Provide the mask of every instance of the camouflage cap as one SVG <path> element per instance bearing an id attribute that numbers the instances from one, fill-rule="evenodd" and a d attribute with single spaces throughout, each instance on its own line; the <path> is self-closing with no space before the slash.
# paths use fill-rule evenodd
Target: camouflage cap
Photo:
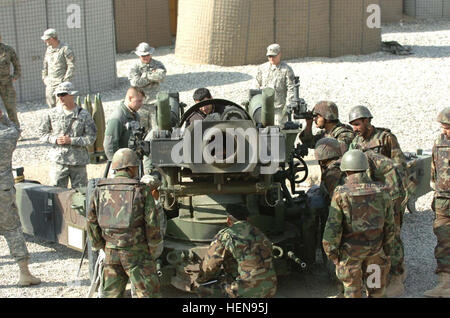
<path id="1" fill-rule="evenodd" d="M 315 105 L 313 109 L 313 113 L 321 115 L 324 119 L 332 121 L 334 120 L 338 120 L 339 119 L 339 115 L 337 106 L 334 102 L 328 101 L 321 101 Z"/>
<path id="2" fill-rule="evenodd" d="M 123 169 L 127 167 L 135 167 L 139 166 L 140 162 L 138 157 L 135 152 L 128 148 L 122 148 L 118 150 L 117 150 L 114 155 L 112 160 L 111 167 L 113 170 Z"/>
<path id="3" fill-rule="evenodd" d="M 274 56 L 278 55 L 281 51 L 281 49 L 280 45 L 275 43 L 276 44 L 272 44 L 267 47 L 267 51 L 266 56 Z"/>
<path id="4" fill-rule="evenodd" d="M 323 138 L 319 140 L 316 144 L 314 154 L 315 152 L 315 156 L 316 160 L 324 160 L 341 157 L 342 153 L 341 152 L 341 148 L 340 144 L 338 140 L 334 138 L 326 137 L 328 138 Z"/>
<path id="5" fill-rule="evenodd" d="M 78 91 L 75 91 L 74 88 L 73 84 L 70 82 L 63 82 L 59 84 L 54 92 L 54 95 L 63 94 L 61 93 L 66 93 L 70 95 L 74 95 L 78 93 Z"/>
<path id="6" fill-rule="evenodd" d="M 373 118 L 372 114 L 371 113 L 367 107 L 359 105 L 352 108 L 349 113 L 349 123 L 350 123 L 355 120 L 362 118 Z"/>
<path id="7" fill-rule="evenodd" d="M 141 56 L 153 55 L 155 49 L 148 44 L 149 43 L 141 42 L 137 47 L 135 53 L 136 55 Z"/>
<path id="8" fill-rule="evenodd" d="M 55 38 L 57 37 L 57 33 L 55 29 L 51 28 L 46 30 L 41 38 L 41 39 L 45 41 L 46 40 L 50 39 L 51 38 Z"/>
<path id="9" fill-rule="evenodd" d="M 450 126 L 450 107 L 446 107 L 439 113 L 437 118 L 437 122 L 444 124 L 449 124 Z"/>
<path id="10" fill-rule="evenodd" d="M 342 158 L 340 167 L 341 171 L 364 171 L 368 169 L 369 167 L 368 160 L 365 154 L 360 150 L 349 150 L 344 154 Z"/>

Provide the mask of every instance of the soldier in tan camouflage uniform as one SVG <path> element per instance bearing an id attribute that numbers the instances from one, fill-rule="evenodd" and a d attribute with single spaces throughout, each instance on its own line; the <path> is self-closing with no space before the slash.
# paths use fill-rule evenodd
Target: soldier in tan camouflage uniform
<path id="1" fill-rule="evenodd" d="M 26 245 L 16 204 L 15 195 L 14 180 L 12 172 L 12 155 L 20 135 L 20 130 L 0 111 L 0 144 L 2 148 L 0 152 L 0 235 L 4 235 L 10 250 L 11 254 L 19 266 L 20 271 L 19 286 L 26 286 L 38 284 L 42 281 L 31 275 L 28 268 L 29 254 Z"/>
<path id="2" fill-rule="evenodd" d="M 246 221 L 248 213 L 245 206 L 229 204 L 227 208 L 228 215 L 227 222 L 229 227 L 222 230 L 215 236 L 201 265 L 197 282 L 201 286 L 197 290 L 201 296 L 209 296 L 235 298 L 259 298 L 274 297 L 277 287 L 277 279 L 272 260 L 272 243 L 260 230 Z M 217 283 L 206 286 L 201 285 L 217 279 Z M 220 277 L 222 266 L 225 277 Z"/>
<path id="3" fill-rule="evenodd" d="M 305 128 L 301 133 L 299 137 L 303 144 L 305 144 L 310 148 L 314 148 L 318 140 L 325 137 L 331 137 L 336 139 L 343 144 L 343 153 L 347 150 L 355 135 L 351 126 L 344 124 L 339 121 L 339 115 L 337 106 L 334 102 L 326 101 L 321 101 L 315 105 L 312 111 L 313 112 L 314 120 L 317 128 L 322 130 L 316 134 L 312 135 L 312 123 L 313 119 L 307 119 Z"/>
<path id="4" fill-rule="evenodd" d="M 288 64 L 281 60 L 281 47 L 277 44 L 272 44 L 268 46 L 266 55 L 269 61 L 258 67 L 256 78 L 255 77 L 256 83 L 255 85 L 257 89 L 263 89 L 267 87 L 273 88 L 275 91 L 275 98 L 274 102 L 275 110 L 275 125 L 282 125 L 287 121 L 288 117 L 286 111 L 286 106 L 292 102 L 294 97 L 294 73 L 292 69 Z"/>
<path id="5" fill-rule="evenodd" d="M 437 243 L 434 252 L 437 263 L 436 273 L 438 276 L 438 283 L 436 287 L 425 292 L 424 295 L 430 297 L 443 297 L 450 298 L 450 166 L 450 107 L 447 107 L 439 113 L 437 120 L 441 125 L 442 133 L 435 141 L 432 152 L 431 179 L 431 185 L 435 192 L 432 204 L 432 208 L 435 213 L 435 217 L 433 229 L 437 239 Z"/>
<path id="6" fill-rule="evenodd" d="M 71 82 L 73 78 L 75 67 L 75 58 L 73 52 L 69 46 L 59 40 L 55 29 L 50 29 L 46 30 L 41 38 L 47 44 L 47 49 L 44 58 L 42 74 L 42 79 L 46 87 L 46 98 L 49 108 L 55 107 L 57 102 L 54 92 L 58 85 L 64 82 Z"/>
<path id="7" fill-rule="evenodd" d="M 51 183 L 52 186 L 67 187 L 69 178 L 70 178 L 72 188 L 83 187 L 87 186 L 87 178 L 86 165 L 90 162 L 87 147 L 95 142 L 97 131 L 96 126 L 89 112 L 83 109 L 74 102 L 74 96 L 77 92 L 73 90 L 73 85 L 69 82 L 64 82 L 59 85 L 55 91 L 60 103 L 58 106 L 47 111 L 43 118 L 39 129 L 40 141 L 53 145 L 49 153 L 49 159 L 53 164 L 50 171 Z"/>
<path id="8" fill-rule="evenodd" d="M 154 48 L 149 46 L 150 45 L 144 42 L 139 44 L 134 53 L 139 56 L 139 61 L 130 69 L 129 78 L 131 86 L 141 89 L 145 94 L 145 100 L 139 112 L 142 127 L 145 127 L 146 131 L 148 131 L 157 126 L 156 111 L 156 96 L 159 90 L 160 85 L 164 80 L 166 76 L 166 68 L 162 63 L 152 58 L 154 52 Z"/>
<path id="9" fill-rule="evenodd" d="M 406 158 L 401 149 L 396 137 L 389 129 L 374 127 L 371 123 L 372 115 L 366 106 L 356 106 L 349 111 L 349 121 L 357 135 L 350 145 L 349 149 L 359 149 L 363 151 L 371 150 L 389 158 L 393 161 L 395 167 L 400 174 L 405 189 L 408 185 L 407 181 Z M 406 276 L 405 271 L 405 266 L 403 261 L 403 247 L 398 247 L 393 254 L 395 259 L 399 259 L 399 263 L 394 261 L 391 267 L 390 278 L 386 293 L 390 297 L 401 296 L 404 292 L 404 287 L 403 282 Z M 397 204 L 394 205 L 394 209 L 395 221 L 398 234 L 401 230 L 403 217 L 406 206 L 406 199 L 400 203 L 396 199 Z M 397 235 L 396 245 L 401 244 L 400 235 Z"/>
<path id="10" fill-rule="evenodd" d="M 108 297 L 123 297 L 127 283 L 129 279 L 135 288 L 137 297 L 160 297 L 160 283 L 156 273 L 156 260 L 164 249 L 160 224 L 159 212 L 163 208 L 158 204 L 156 204 L 152 196 L 152 184 L 146 185 L 135 179 L 138 175 L 139 159 L 133 151 L 127 148 L 121 148 L 113 155 L 112 168 L 116 171 L 114 179 L 103 179 L 99 181 L 93 193 L 91 203 L 87 217 L 87 232 L 95 250 L 103 249 L 105 253 L 105 258 L 103 280 L 103 296 Z"/>
<path id="11" fill-rule="evenodd" d="M 350 150 L 342 156 L 341 170 L 346 172 L 347 176 L 344 185 L 336 187 L 333 195 L 323 239 L 323 247 L 328 257 L 336 266 L 336 275 L 343 284 L 345 297 L 362 297 L 363 283 L 366 283 L 368 297 L 384 297 L 385 289 L 390 266 L 389 256 L 393 248 L 395 228 L 392 205 L 386 190 L 382 184 L 372 182 L 365 172 L 369 166 L 366 156 L 360 150 Z"/>
<path id="12" fill-rule="evenodd" d="M 9 118 L 20 128 L 20 124 L 17 116 L 16 103 L 16 94 L 15 90 L 12 83 L 19 79 L 21 75 L 21 67 L 17 56 L 13 48 L 7 45 L 2 43 L 2 37 L 0 33 L 0 96 L 2 100 L 6 110 Z M 11 76 L 10 71 L 11 64 L 14 68 L 14 72 Z"/>

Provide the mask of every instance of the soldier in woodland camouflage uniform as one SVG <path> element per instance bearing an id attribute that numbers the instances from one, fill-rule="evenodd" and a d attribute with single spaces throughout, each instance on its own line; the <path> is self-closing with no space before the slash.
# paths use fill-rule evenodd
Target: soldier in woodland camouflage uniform
<path id="1" fill-rule="evenodd" d="M 57 95 L 60 102 L 60 105 L 47 111 L 43 118 L 39 129 L 40 141 L 51 144 L 52 148 L 49 153 L 49 159 L 53 164 L 50 172 L 51 182 L 51 186 L 67 187 L 69 178 L 70 178 L 72 188 L 83 187 L 87 186 L 87 178 L 86 165 L 90 162 L 87 147 L 95 142 L 97 130 L 96 126 L 89 112 L 83 109 L 74 102 L 74 96 L 77 92 L 73 90 L 73 85 L 69 82 L 64 82 L 59 85 L 55 91 L 55 95 Z"/>
<path id="2" fill-rule="evenodd" d="M 450 297 L 450 158 L 450 107 L 447 107 L 439 113 L 437 120 L 441 125 L 442 133 L 435 141 L 432 152 L 431 179 L 431 185 L 435 192 L 432 204 L 432 208 L 435 213 L 435 217 L 433 229 L 437 239 L 437 243 L 434 252 L 437 263 L 436 273 L 438 276 L 438 283 L 436 287 L 431 290 L 426 291 L 424 295 L 430 297 Z"/>
<path id="3" fill-rule="evenodd" d="M 166 68 L 162 63 L 152 58 L 152 54 L 154 53 L 154 48 L 150 47 L 147 43 L 143 42 L 138 45 L 135 52 L 139 57 L 140 60 L 132 67 L 129 74 L 129 78 L 131 86 L 141 89 L 145 94 L 145 99 L 142 107 L 139 111 L 142 128 L 143 126 L 148 131 L 157 126 L 156 111 L 156 96 L 159 90 L 160 85 L 164 80 L 166 76 Z"/>
<path id="4" fill-rule="evenodd" d="M 371 180 L 383 183 L 388 187 L 389 195 L 390 199 L 391 199 L 394 212 L 395 228 L 395 235 L 393 249 L 390 256 L 391 262 L 391 273 L 401 273 L 401 282 L 403 283 L 406 278 L 406 272 L 404 264 L 404 246 L 401 237 L 401 226 L 403 223 L 403 215 L 406 192 L 403 179 L 400 173 L 392 160 L 371 150 L 367 150 L 365 153 L 368 159 L 369 165 L 368 173 Z M 386 293 L 389 297 L 389 288 Z M 403 289 L 399 293 L 403 294 Z"/>
<path id="5" fill-rule="evenodd" d="M 266 55 L 269 61 L 258 67 L 256 78 L 256 83 L 255 87 L 258 89 L 263 89 L 267 87 L 273 88 L 275 91 L 275 98 L 274 102 L 275 110 L 275 125 L 282 125 L 287 121 L 288 117 L 286 111 L 286 105 L 291 103 L 293 101 L 294 93 L 294 73 L 292 69 L 288 64 L 281 60 L 281 47 L 277 44 L 272 44 L 268 46 Z"/>
<path id="6" fill-rule="evenodd" d="M 20 124 L 18 120 L 16 108 L 16 94 L 15 90 L 13 86 L 13 82 L 20 78 L 21 74 L 21 69 L 19 61 L 17 56 L 13 48 L 7 45 L 2 43 L 2 38 L 0 33 L 0 96 L 2 100 L 6 110 L 9 118 L 20 128 Z M 14 68 L 14 72 L 11 76 L 10 71 L 11 63 Z"/>
<path id="7" fill-rule="evenodd" d="M 305 144 L 310 148 L 314 148 L 318 140 L 325 137 L 331 137 L 336 139 L 343 144 L 343 152 L 345 152 L 348 148 L 355 136 L 351 126 L 343 124 L 339 121 L 339 117 L 337 105 L 333 102 L 327 101 L 318 102 L 313 109 L 314 120 L 316 127 L 322 129 L 320 132 L 314 135 L 312 133 L 312 123 L 313 119 L 307 119 L 305 130 L 302 131 L 299 137 L 303 144 Z"/>
<path id="8" fill-rule="evenodd" d="M 49 108 L 55 107 L 57 102 L 54 92 L 58 85 L 64 82 L 71 82 L 73 78 L 75 67 L 75 58 L 73 52 L 69 46 L 58 39 L 56 31 L 57 30 L 51 29 L 46 30 L 41 38 L 47 44 L 47 49 L 44 58 L 42 74 L 42 79 L 46 87 L 46 98 Z"/>
<path id="9" fill-rule="evenodd" d="M 340 168 L 342 152 L 342 144 L 333 138 L 326 137 L 319 140 L 316 144 L 315 153 L 315 157 L 318 161 L 321 168 L 321 177 L 320 190 L 327 203 L 326 205 L 329 207 L 335 188 L 339 185 L 344 184 L 345 175 Z M 328 208 L 320 213 L 321 233 L 323 233 L 328 215 Z"/>
<path id="10" fill-rule="evenodd" d="M 247 207 L 240 205 L 229 205 L 227 209 L 228 215 L 227 222 L 229 227 L 222 230 L 215 236 L 200 267 L 200 273 L 196 282 L 200 284 L 198 290 L 199 294 L 203 296 L 238 298 L 257 298 L 274 297 L 277 287 L 277 280 L 272 261 L 272 244 L 266 236 L 257 228 L 246 221 L 247 215 Z M 215 279 L 219 280 L 218 283 L 205 286 L 201 285 Z M 220 277 L 222 265 L 225 277 L 222 281 Z"/>
<path id="11" fill-rule="evenodd" d="M 87 232 L 95 250 L 103 249 L 105 253 L 103 292 L 105 297 L 122 297 L 129 279 L 135 288 L 138 297 L 160 297 L 160 283 L 156 273 L 156 260 L 160 255 L 163 249 L 163 242 L 160 227 L 159 211 L 161 206 L 156 204 L 151 193 L 152 187 L 139 182 L 135 179 L 138 175 L 139 159 L 133 151 L 127 148 L 118 150 L 114 155 L 111 166 L 116 171 L 114 179 L 103 179 L 99 181 L 93 193 L 87 219 Z"/>
<path id="12" fill-rule="evenodd" d="M 382 184 L 372 182 L 365 172 L 369 166 L 366 156 L 360 150 L 350 150 L 343 155 L 341 165 L 341 170 L 346 172 L 347 176 L 344 185 L 336 187 L 333 195 L 328 218 L 323 237 L 323 247 L 328 257 L 336 266 L 336 275 L 343 284 L 345 297 L 362 297 L 363 282 L 366 282 L 368 297 L 383 297 L 385 293 L 385 287 L 390 266 L 389 256 L 393 248 L 395 228 L 392 205 L 386 190 Z M 372 281 L 372 271 L 376 277 Z"/>
<path id="13" fill-rule="evenodd" d="M 395 167 L 400 174 L 404 187 L 408 188 L 406 164 L 406 158 L 403 153 L 395 136 L 389 129 L 374 127 L 371 123 L 372 115 L 366 106 L 356 106 L 350 110 L 349 117 L 349 121 L 357 135 L 350 145 L 349 149 L 359 149 L 363 151 L 371 150 L 387 157 L 393 161 Z M 404 292 L 403 280 L 406 278 L 404 263 L 391 267 L 389 284 L 386 292 L 388 297 L 401 296 Z M 406 206 L 406 200 L 400 204 L 394 204 L 394 212 L 397 230 L 400 234 L 403 217 Z M 400 259 L 404 259 L 402 255 L 399 255 Z M 399 251 L 404 249 L 395 249 Z"/>
<path id="14" fill-rule="evenodd" d="M 12 155 L 20 135 L 20 130 L 0 111 L 0 144 L 2 148 L 0 152 L 0 235 L 4 235 L 10 250 L 11 254 L 19 266 L 20 271 L 19 286 L 26 286 L 38 284 L 42 281 L 31 275 L 28 268 L 29 254 L 26 245 L 18 212 L 16 205 L 14 184 L 14 180 L 12 172 Z"/>

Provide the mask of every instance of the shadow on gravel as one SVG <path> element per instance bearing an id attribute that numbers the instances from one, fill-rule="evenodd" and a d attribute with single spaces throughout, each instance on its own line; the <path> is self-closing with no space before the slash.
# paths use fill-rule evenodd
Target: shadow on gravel
<path id="1" fill-rule="evenodd" d="M 170 88 L 170 91 L 176 91 L 180 92 L 195 89 L 202 87 L 209 87 L 230 84 L 240 82 L 244 82 L 252 79 L 252 76 L 244 73 L 238 72 L 214 72 L 200 72 L 180 74 L 168 75 L 165 80 L 164 87 Z"/>
<path id="2" fill-rule="evenodd" d="M 365 55 L 347 55 L 335 58 L 321 57 L 310 57 L 293 59 L 287 60 L 287 63 L 297 63 L 301 62 L 305 63 L 314 62 L 319 62 L 325 64 L 355 63 L 373 62 L 392 61 L 408 59 L 433 58 L 440 59 L 450 57 L 450 46 L 421 46 L 413 45 L 411 46 L 413 54 L 407 55 L 397 55 L 381 51 Z"/>
<path id="3" fill-rule="evenodd" d="M 394 23 L 382 23 L 382 34 L 399 33 L 409 33 L 428 32 L 445 31 L 449 29 L 448 19 L 443 19 L 437 18 L 435 19 L 418 19 L 417 22 L 413 21 L 414 22 L 407 22 L 402 25 L 398 22 Z"/>

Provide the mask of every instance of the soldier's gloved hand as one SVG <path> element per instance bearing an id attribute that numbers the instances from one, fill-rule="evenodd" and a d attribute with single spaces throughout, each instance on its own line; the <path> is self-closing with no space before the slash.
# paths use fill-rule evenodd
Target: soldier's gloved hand
<path id="1" fill-rule="evenodd" d="M 103 249 L 100 249 L 99 252 L 99 258 L 100 260 L 104 260 L 106 256 L 106 255 Z"/>
<path id="2" fill-rule="evenodd" d="M 160 180 L 155 176 L 151 175 L 145 175 L 141 178 L 140 182 L 148 185 L 152 190 L 156 189 L 162 184 Z"/>

